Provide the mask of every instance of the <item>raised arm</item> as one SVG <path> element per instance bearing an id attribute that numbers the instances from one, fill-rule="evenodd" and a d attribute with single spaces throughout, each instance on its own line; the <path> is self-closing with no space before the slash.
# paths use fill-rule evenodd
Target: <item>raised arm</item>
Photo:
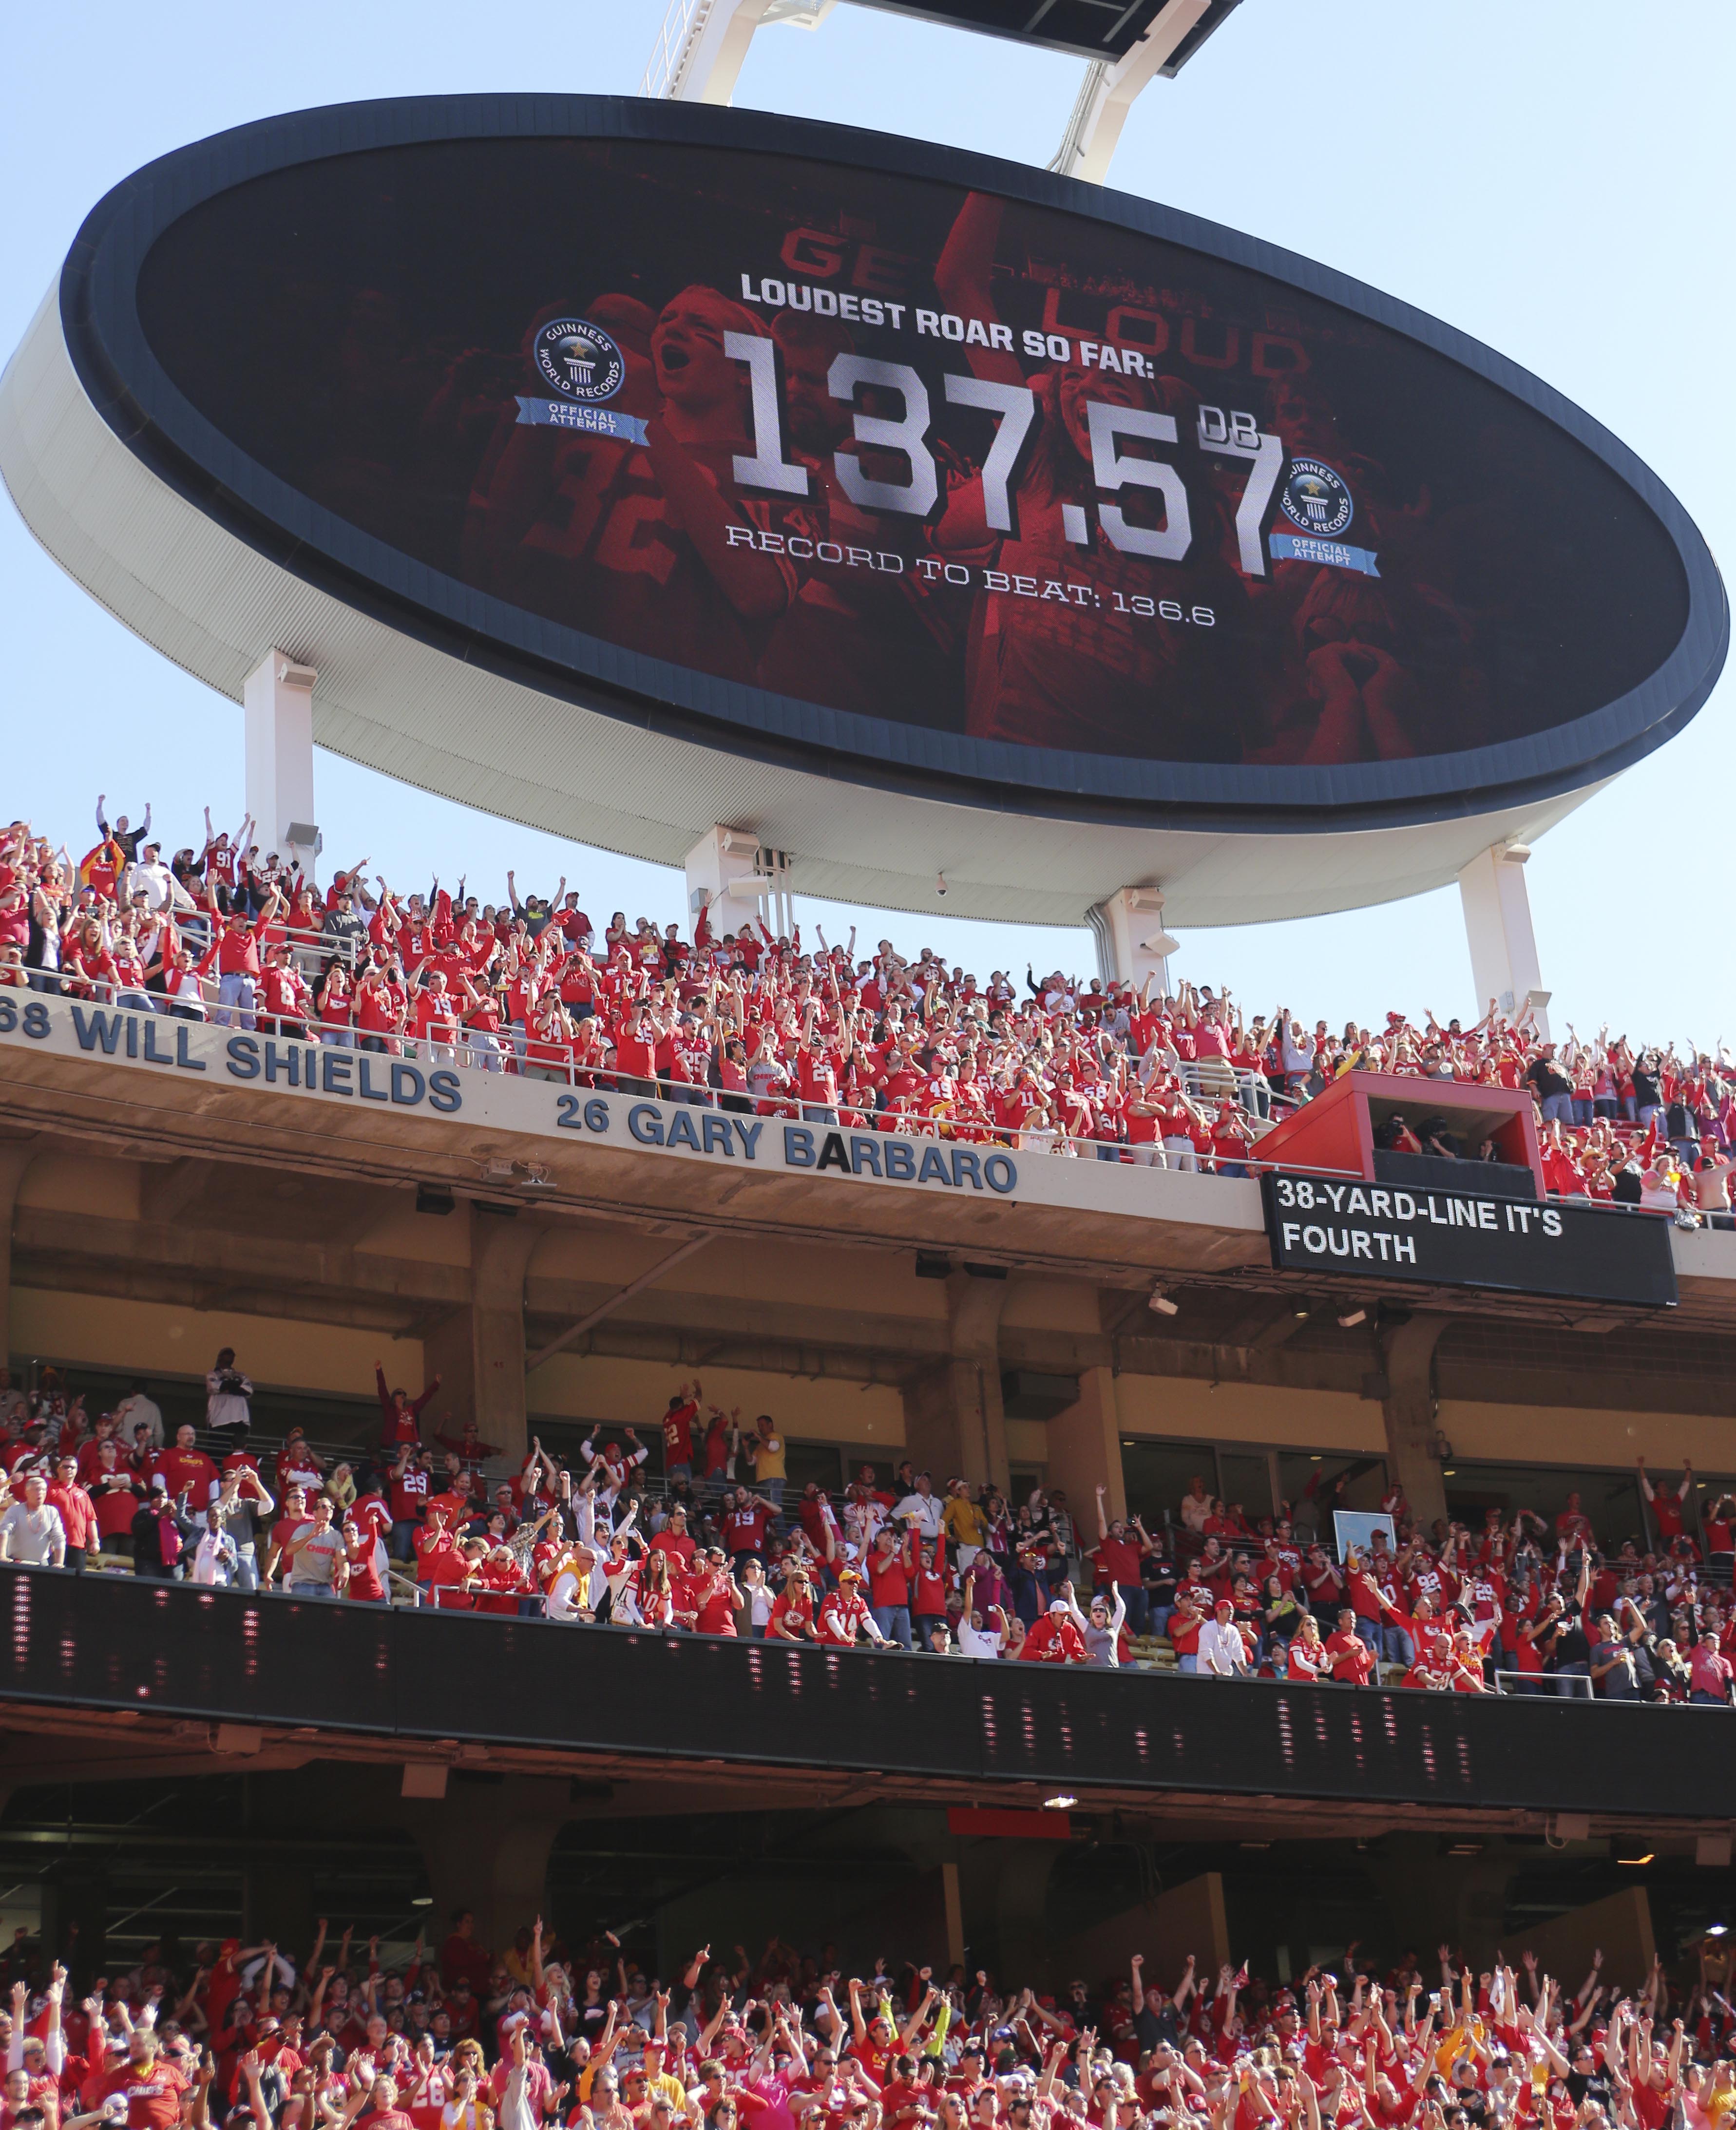
<path id="1" fill-rule="evenodd" d="M 939 1994 L 931 1980 L 931 1970 L 925 1968 L 920 1971 L 918 1979 L 925 1984 L 925 1993 L 916 2009 L 906 2023 L 901 2032 L 900 2047 L 908 2051 L 925 2024 L 930 2011 L 938 1999 Z"/>

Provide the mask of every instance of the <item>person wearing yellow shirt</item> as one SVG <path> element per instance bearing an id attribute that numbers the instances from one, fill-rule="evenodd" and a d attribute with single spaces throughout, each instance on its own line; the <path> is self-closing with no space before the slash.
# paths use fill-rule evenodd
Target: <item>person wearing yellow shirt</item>
<path id="1" fill-rule="evenodd" d="M 941 1529 L 953 1541 L 957 1564 L 961 1572 L 968 1569 L 987 1540 L 990 1522 L 980 1506 L 969 1499 L 965 1480 L 955 1479 L 949 1483 L 947 1499 L 941 1512 Z"/>
<path id="2" fill-rule="evenodd" d="M 771 1502 L 775 1513 L 774 1521 L 781 1521 L 782 1496 L 787 1476 L 787 1444 L 770 1415 L 760 1415 L 754 1422 L 751 1443 L 754 1487 Z"/>
<path id="3" fill-rule="evenodd" d="M 667 2102 L 677 2117 L 684 2116 L 687 2113 L 688 2094 L 686 2085 L 662 2068 L 666 2057 L 666 2045 L 654 2039 L 645 2042 L 643 2057 L 646 2084 L 642 2097 L 645 2103 Z M 660 1994 L 658 1999 L 660 2012 L 667 2008 L 667 1994 Z"/>
<path id="4" fill-rule="evenodd" d="M 514 1984 L 528 1989 L 533 1984 L 531 1958 L 532 1933 L 529 1929 L 521 1927 L 516 1933 L 513 1944 L 502 1956 L 501 1963 L 507 1970 Z"/>

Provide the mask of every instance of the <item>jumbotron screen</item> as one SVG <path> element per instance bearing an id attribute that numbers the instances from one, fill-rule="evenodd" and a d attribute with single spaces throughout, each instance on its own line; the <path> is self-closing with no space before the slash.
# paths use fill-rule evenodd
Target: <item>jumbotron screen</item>
<path id="1" fill-rule="evenodd" d="M 915 734 L 944 734 L 985 779 L 1074 788 L 1143 797 L 1155 765 L 1217 765 L 1227 795 L 1243 773 L 1466 758 L 1463 786 L 1492 785 L 1515 743 L 1576 723 L 1643 688 L 1683 638 L 1691 599 L 1679 541 L 1613 461 L 1499 376 L 1383 318 L 1381 298 L 1203 223 L 1142 229 L 1114 195 L 1094 214 L 1050 179 L 1047 201 L 994 186 L 897 168 L 791 150 L 834 131 L 710 112 L 566 133 L 498 127 L 348 152 L 329 126 L 320 147 L 208 193 L 155 234 L 136 271 L 136 326 L 179 399 L 268 482 L 224 489 L 316 506 L 296 532 L 315 552 L 329 525 L 366 536 L 342 561 L 487 634 L 490 614 L 536 618 L 538 655 L 654 695 L 672 668 L 712 718 L 887 766 L 921 758 Z"/>

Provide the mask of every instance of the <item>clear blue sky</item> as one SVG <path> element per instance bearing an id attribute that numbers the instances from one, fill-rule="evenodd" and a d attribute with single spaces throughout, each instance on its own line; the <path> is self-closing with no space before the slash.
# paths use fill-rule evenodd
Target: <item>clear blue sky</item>
<path id="1" fill-rule="evenodd" d="M 1736 547 L 1736 428 L 1727 380 L 1736 336 L 1728 93 L 1736 73 L 1736 7 L 1707 0 L 1638 10 L 1618 0 L 1248 0 L 1174 84 L 1156 84 L 1136 107 L 1111 174 L 1114 184 L 1257 234 L 1384 287 L 1502 350 L 1579 402 L 1657 469 L 1727 564 Z M 302 0 L 286 11 L 187 1 L 66 0 L 12 14 L 0 98 L 0 355 L 16 346 L 88 208 L 129 170 L 184 141 L 275 112 L 353 98 L 470 90 L 636 91 L 662 0 L 597 0 L 517 20 L 443 0 Z M 1725 783 L 1736 770 L 1729 679 L 1686 733 L 1540 843 L 1528 873 L 1552 1017 L 1657 1038 L 1736 1039 Z M 0 504 L 0 615 L 8 788 L 0 805 L 80 846 L 98 787 L 136 817 L 148 797 L 170 836 L 192 839 L 203 800 L 232 825 L 242 812 L 241 714 L 124 632 L 58 571 Z M 744 70 L 737 103 L 906 133 L 1042 164 L 1059 141 L 1080 64 L 844 4 L 820 31 L 763 31 Z M 1388 1005 L 1464 1013 L 1475 1006 L 1456 890 L 1345 917 L 1188 935 L 1177 972 L 1229 986 L 1251 1004 L 1378 1022 Z M 367 853 L 396 882 L 466 871 L 479 891 L 567 873 L 593 911 L 678 916 L 683 896 L 675 874 L 567 844 L 402 789 L 322 753 L 316 776 L 329 860 Z M 868 915 L 864 934 L 935 946 L 971 966 L 1092 966 L 1088 935 Z"/>

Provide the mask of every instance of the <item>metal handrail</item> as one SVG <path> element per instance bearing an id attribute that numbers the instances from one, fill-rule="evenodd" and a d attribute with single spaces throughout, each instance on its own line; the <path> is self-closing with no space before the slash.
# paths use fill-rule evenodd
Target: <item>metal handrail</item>
<path id="1" fill-rule="evenodd" d="M 638 88 L 641 96 L 660 99 L 669 97 L 695 17 L 708 16 L 714 0 L 670 0 Z"/>
<path id="2" fill-rule="evenodd" d="M 1557 1673 L 1527 1673 L 1496 1669 L 1494 1675 L 1498 1692 L 1513 1698 L 1544 1697 L 1576 1698 L 1583 1688 L 1583 1698 L 1595 1699 L 1594 1687 L 1589 1675 Z M 1523 1691 L 1516 1695 L 1513 1688 L 1502 1683 L 1509 1681 L 1522 1682 Z M 1563 1695 L 1563 1687 L 1571 1689 Z"/>
<path id="3" fill-rule="evenodd" d="M 1113 1149 L 1117 1160 L 1133 1142 L 1078 1136 L 1048 1126 L 1017 1128 L 975 1117 L 955 1118 L 900 1113 L 890 1129 L 881 1124 L 887 1111 L 866 1111 L 861 1129 L 887 1135 L 997 1145 L 1010 1150 L 1098 1160 L 1103 1148 Z M 403 1034 L 382 1038 L 390 1054 L 414 1060 L 423 1054 L 471 1070 L 519 1072 L 527 1061 L 516 1029 L 484 1035 L 460 1024 L 451 1043 Z M 1578 1197 L 1557 1202 L 1582 1204 L 1592 1210 L 1674 1220 L 1682 1228 L 1696 1230 L 1736 1221 L 1736 1213 L 1727 1208 L 1658 1207 Z M 646 1082 L 610 1067 L 577 1064 L 570 1058 L 565 1067 L 553 1067 L 569 1088 L 619 1095 L 643 1095 Z M 1365 1182 L 1361 1172 L 1292 1160 L 1273 1162 L 1257 1154 L 1258 1138 L 1233 1161 L 1253 1176 L 1281 1168 L 1289 1172 Z M 798 1091 L 768 1097 L 743 1096 L 756 1106 L 763 1099 L 779 1105 L 770 1115 L 792 1122 L 815 1122 L 802 1113 L 811 1107 L 839 1111 L 857 1106 L 842 1100 L 825 1106 L 805 1101 Z M 652 1078 L 650 1097 L 678 1107 L 690 1093 L 699 1095 L 705 1107 L 716 1108 L 722 1089 Z M 1259 1116 L 1252 1091 L 1263 1075 L 1234 1067 L 1237 1106 L 1259 1126 L 1275 1120 Z M 322 948 L 298 947 L 296 952 L 347 959 L 352 967 L 359 956 L 356 944 L 322 934 Z M 200 979 L 204 1018 L 241 1013 L 243 1008 L 219 1005 L 211 977 Z M 118 996 L 114 985 L 88 979 L 91 1001 L 114 1008 Z M 356 1035 L 352 1025 L 328 1024 L 309 1018 L 308 1041 L 322 1040 L 321 1031 Z M 1197 1093 L 1198 1083 L 1188 1087 L 1192 1061 L 1181 1061 L 1184 1089 Z M 1215 1157 L 1183 1153 L 1171 1158 L 1184 1162 L 1197 1164 Z M 152 1010 L 167 1012 L 170 1001 L 152 993 Z M 1473 1173 L 1478 1164 L 1466 1161 L 1458 1165 Z M 1474 1188 L 1474 1172 L 1462 1187 Z M 256 1000 L 251 1015 L 260 1016 Z"/>

